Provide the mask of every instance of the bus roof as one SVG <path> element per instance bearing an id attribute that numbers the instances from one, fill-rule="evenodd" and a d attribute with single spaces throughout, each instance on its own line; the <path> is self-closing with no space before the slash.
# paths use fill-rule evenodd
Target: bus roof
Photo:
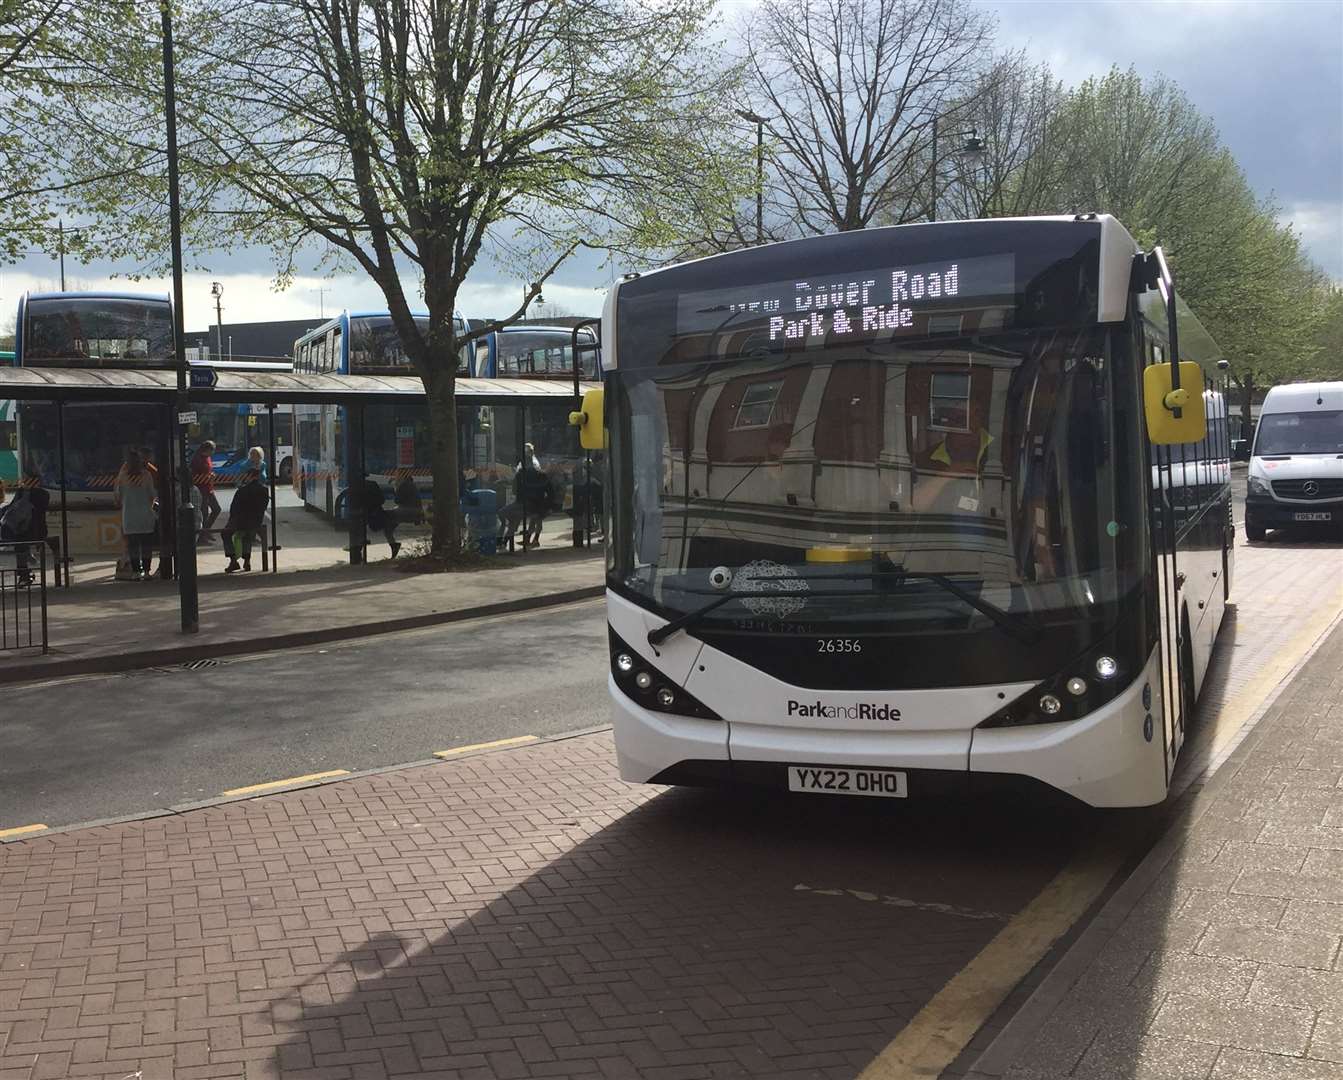
<path id="1" fill-rule="evenodd" d="M 30 300 L 79 299 L 108 299 L 171 302 L 167 293 L 134 293 L 103 290 L 93 290 L 89 291 L 27 292 L 24 298 Z"/>

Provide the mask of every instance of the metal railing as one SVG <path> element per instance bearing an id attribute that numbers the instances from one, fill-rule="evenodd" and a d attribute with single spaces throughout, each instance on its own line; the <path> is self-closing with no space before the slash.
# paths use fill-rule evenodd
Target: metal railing
<path id="1" fill-rule="evenodd" d="M 32 541 L 0 541 L 0 651 L 40 648 L 44 654 L 48 652 L 48 630 L 46 580 L 48 544 L 45 540 Z"/>

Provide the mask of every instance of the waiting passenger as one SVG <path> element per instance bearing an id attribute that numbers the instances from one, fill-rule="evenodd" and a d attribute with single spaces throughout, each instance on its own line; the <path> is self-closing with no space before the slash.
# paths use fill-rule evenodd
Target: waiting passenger
<path id="1" fill-rule="evenodd" d="M 50 493 L 42 486 L 40 470 L 29 464 L 14 496 L 13 500 L 0 517 L 0 538 L 18 542 L 47 541 L 47 513 L 50 502 Z M 16 550 L 16 565 L 19 585 L 31 584 L 32 576 L 29 569 L 31 550 L 26 544 Z"/>
<path id="2" fill-rule="evenodd" d="M 385 508 L 386 495 L 380 484 L 370 476 L 365 474 L 360 494 L 360 505 L 364 514 L 365 525 L 368 530 L 382 531 L 389 546 L 392 558 L 396 557 L 402 545 L 395 538 L 395 531 L 399 523 L 397 512 L 394 510 L 389 513 Z"/>
<path id="3" fill-rule="evenodd" d="M 269 479 L 264 450 L 259 446 L 254 446 L 248 449 L 248 462 L 246 469 L 257 471 L 261 483 L 268 485 Z"/>
<path id="4" fill-rule="evenodd" d="M 126 543 L 131 580 L 148 580 L 154 535 L 157 524 L 157 490 L 153 479 L 139 451 L 131 449 L 126 452 L 124 465 L 117 475 L 114 488 L 114 499 L 121 512 L 123 533 Z"/>
<path id="5" fill-rule="evenodd" d="M 262 484 L 260 473 L 249 467 L 243 474 L 241 482 L 230 503 L 228 525 L 221 534 L 228 560 L 225 572 L 251 571 L 250 559 L 254 535 L 261 530 L 269 500 L 269 490 Z M 241 568 L 238 563 L 240 556 L 242 560 Z"/>
<path id="6" fill-rule="evenodd" d="M 211 440 L 206 439 L 201 443 L 190 464 L 193 486 L 199 494 L 202 519 L 197 542 L 203 544 L 212 542 L 210 532 L 223 509 L 215 493 L 214 467 L 212 458 L 216 450 L 216 444 Z"/>

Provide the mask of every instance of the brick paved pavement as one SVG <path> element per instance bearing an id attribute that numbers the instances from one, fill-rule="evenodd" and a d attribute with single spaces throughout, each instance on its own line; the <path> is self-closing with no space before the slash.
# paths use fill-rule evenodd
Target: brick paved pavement
<path id="1" fill-rule="evenodd" d="M 1123 1080 L 1335 1080 L 1343 1077 L 1343 713 L 1343 626 L 1337 628 L 1205 790 L 1190 795 L 1181 827 L 1163 840 L 1092 926 L 1091 959 L 1039 994 L 1055 1002 L 1038 1028 L 1008 1031 L 969 1074 L 973 1078 Z"/>
<path id="2" fill-rule="evenodd" d="M 852 1077 L 1055 871 L 1090 816 L 1067 817 L 1053 804 L 1001 812 L 837 801 L 810 802 L 631 787 L 612 780 L 610 737 L 598 734 L 440 765 L 403 770 L 182 815 L 51 835 L 0 849 L 0 1080 L 64 1076 L 367 1078 L 413 1073 L 443 1077 Z"/>

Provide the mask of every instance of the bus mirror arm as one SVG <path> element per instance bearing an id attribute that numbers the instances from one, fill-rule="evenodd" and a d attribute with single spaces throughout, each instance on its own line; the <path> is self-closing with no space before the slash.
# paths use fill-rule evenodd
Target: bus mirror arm
<path id="1" fill-rule="evenodd" d="M 1179 366 L 1178 328 L 1176 296 L 1174 282 L 1161 246 L 1156 245 L 1152 253 L 1157 271 L 1157 284 L 1166 303 L 1171 371 L 1171 392 L 1166 395 L 1165 405 L 1176 419 L 1181 419 L 1183 407 L 1188 404 L 1188 391 L 1182 391 Z"/>

